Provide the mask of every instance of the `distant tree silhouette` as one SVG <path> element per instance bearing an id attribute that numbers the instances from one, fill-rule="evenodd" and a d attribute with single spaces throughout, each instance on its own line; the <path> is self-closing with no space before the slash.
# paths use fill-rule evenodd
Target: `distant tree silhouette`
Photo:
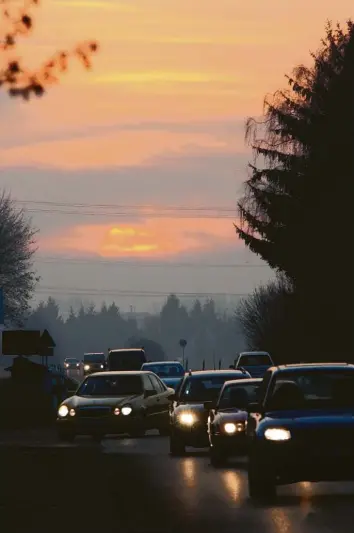
<path id="1" fill-rule="evenodd" d="M 279 276 L 278 278 L 267 285 L 258 287 L 251 296 L 241 301 L 236 312 L 239 319 L 245 335 L 248 349 L 253 350 L 265 350 L 271 353 L 273 360 L 280 363 L 293 362 L 298 362 L 301 360 L 305 360 L 308 355 L 305 350 L 300 351 L 294 350 L 294 345 L 293 340 L 297 333 L 296 328 L 296 322 L 293 315 L 293 290 L 291 285 L 286 278 Z"/>
<path id="2" fill-rule="evenodd" d="M 0 192 L 0 286 L 3 290 L 4 296 L 5 318 L 6 322 L 21 325 L 29 308 L 29 303 L 38 280 L 33 265 L 33 256 L 35 252 L 35 239 L 36 231 L 32 226 L 30 219 L 26 216 L 23 210 L 18 209 L 11 197 L 3 192 Z"/>
<path id="3" fill-rule="evenodd" d="M 255 163 L 250 165 L 251 175 L 245 185 L 245 194 L 239 203 L 240 224 L 236 228 L 239 236 L 252 251 L 261 257 L 273 268 L 287 276 L 294 289 L 293 303 L 297 310 L 297 327 L 299 346 L 306 344 L 309 353 L 329 359 L 337 352 L 354 354 L 354 338 L 352 334 L 353 312 L 350 298 L 343 298 L 344 294 L 353 294 L 354 246 L 352 227 L 352 184 L 354 172 L 353 144 L 354 132 L 354 25 L 349 21 L 344 29 L 327 24 L 325 37 L 319 50 L 312 55 L 314 62 L 312 67 L 299 66 L 288 80 L 291 89 L 280 91 L 265 101 L 265 115 L 262 121 L 248 120 L 247 137 L 251 142 L 255 156 Z"/>
<path id="4" fill-rule="evenodd" d="M 116 304 L 104 305 L 97 311 L 92 304 L 86 307 L 82 305 L 76 313 L 72 307 L 65 322 L 60 315 L 59 307 L 53 298 L 41 303 L 31 313 L 26 324 L 26 328 L 41 329 L 47 328 L 56 342 L 55 357 L 56 363 L 66 357 L 76 357 L 82 360 L 84 352 L 93 351 L 102 351 L 107 353 L 108 348 L 137 347 L 143 346 L 150 360 L 178 360 L 182 354 L 179 345 L 180 339 L 186 337 L 188 341 L 188 365 L 199 369 L 204 358 L 210 367 L 216 346 L 216 357 L 222 359 L 225 369 L 235 357 L 235 353 L 245 346 L 238 319 L 224 315 L 218 316 L 213 302 L 207 300 L 203 305 L 197 300 L 189 313 L 176 296 L 170 295 L 160 314 L 149 315 L 139 329 L 135 318 L 123 318 Z M 171 335 L 178 335 L 174 344 L 171 340 Z M 183 335 L 178 334 L 183 331 Z"/>
<path id="5" fill-rule="evenodd" d="M 3 28 L 0 47 L 4 55 L 4 62 L 0 72 L 0 85 L 8 91 L 10 95 L 14 97 L 19 96 L 27 101 L 32 96 L 42 96 L 47 88 L 51 85 L 58 83 L 60 75 L 67 70 L 69 59 L 76 56 L 88 70 L 91 66 L 91 55 L 97 51 L 98 45 L 94 40 L 77 45 L 72 51 L 59 51 L 35 71 L 31 71 L 21 60 L 15 58 L 15 53 L 19 37 L 28 37 L 32 31 L 34 25 L 33 21 L 32 8 L 38 6 L 40 0 L 30 0 L 24 1 L 22 7 L 14 6 L 10 0 L 2 0 L 1 4 Z"/>

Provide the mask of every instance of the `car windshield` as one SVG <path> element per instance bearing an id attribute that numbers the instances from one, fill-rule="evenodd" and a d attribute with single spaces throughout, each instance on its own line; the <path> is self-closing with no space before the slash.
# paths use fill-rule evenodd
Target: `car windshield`
<path id="1" fill-rule="evenodd" d="M 86 354 L 85 353 L 84 358 L 85 363 L 103 363 L 105 359 L 105 358 L 104 354 Z"/>
<path id="2" fill-rule="evenodd" d="M 116 396 L 135 395 L 142 394 L 142 384 L 140 376 L 136 375 L 131 375 L 109 376 L 90 376 L 84 381 L 77 392 L 77 396 Z"/>
<path id="3" fill-rule="evenodd" d="M 218 396 L 223 385 L 226 381 L 234 379 L 241 379 L 248 376 L 244 376 L 240 373 L 238 374 L 199 376 L 191 376 L 186 379 L 180 394 L 180 400 L 183 402 L 201 402 L 215 400 Z"/>
<path id="4" fill-rule="evenodd" d="M 249 403 L 253 403 L 257 401 L 257 395 L 259 387 L 258 383 L 246 383 L 244 384 L 237 384 L 229 385 L 225 387 L 219 400 L 218 407 L 220 409 L 246 409 Z"/>
<path id="5" fill-rule="evenodd" d="M 67 363 L 77 363 L 78 361 L 78 360 L 73 358 L 69 358 L 64 361 Z"/>
<path id="6" fill-rule="evenodd" d="M 177 363 L 173 364 L 165 364 L 153 365 L 149 364 L 143 366 L 143 370 L 147 370 L 152 372 L 156 374 L 161 378 L 165 378 L 172 377 L 170 378 L 179 377 L 183 377 L 185 372 L 183 366 Z"/>
<path id="7" fill-rule="evenodd" d="M 265 354 L 261 354 L 263 355 L 244 355 L 240 357 L 238 364 L 240 366 L 262 366 L 271 365 L 272 363 L 269 356 Z"/>
<path id="8" fill-rule="evenodd" d="M 266 405 L 267 410 L 286 410 L 309 409 L 334 408 L 354 408 L 354 372 L 349 370 L 345 371 L 342 370 L 325 369 L 321 370 L 305 371 L 300 372 L 296 371 L 282 372 L 276 376 L 275 380 L 271 386 Z"/>

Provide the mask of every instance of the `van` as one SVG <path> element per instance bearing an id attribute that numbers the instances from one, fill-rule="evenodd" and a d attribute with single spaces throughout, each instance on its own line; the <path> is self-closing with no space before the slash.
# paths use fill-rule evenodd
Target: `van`
<path id="1" fill-rule="evenodd" d="M 143 348 L 134 348 L 128 349 L 117 349 L 109 350 L 107 364 L 108 362 L 108 370 L 113 371 L 139 371 L 143 364 L 147 362 L 145 352 Z"/>

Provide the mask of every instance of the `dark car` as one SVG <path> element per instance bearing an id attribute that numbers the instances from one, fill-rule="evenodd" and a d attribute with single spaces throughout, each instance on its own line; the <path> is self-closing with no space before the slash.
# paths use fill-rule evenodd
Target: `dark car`
<path id="1" fill-rule="evenodd" d="M 306 481 L 354 480 L 354 365 L 334 363 L 336 364 L 303 364 L 274 367 L 268 370 L 260 387 L 258 404 L 249 404 L 249 414 L 247 426 L 247 435 L 250 439 L 248 477 L 250 498 L 267 499 L 276 495 L 276 486 Z"/>
<path id="2" fill-rule="evenodd" d="M 162 362 L 147 362 L 142 365 L 141 370 L 153 372 L 160 377 L 161 380 L 169 387 L 176 389 L 181 380 L 185 376 L 185 371 L 183 366 L 180 362 L 176 361 L 164 361 Z"/>
<path id="3" fill-rule="evenodd" d="M 247 449 L 246 435 L 247 411 L 248 404 L 257 402 L 257 397 L 259 386 L 262 381 L 260 378 L 252 378 L 243 380 L 231 381 L 227 381 L 223 386 L 217 401 L 206 403 L 205 407 L 210 409 L 208 421 L 208 434 L 209 438 L 211 463 L 216 467 L 225 463 L 229 457 L 242 455 L 246 453 Z"/>
<path id="4" fill-rule="evenodd" d="M 237 370 L 222 370 L 218 371 L 204 371 L 190 372 L 186 374 L 176 392 L 173 399 L 173 403 L 170 408 L 170 453 L 173 455 L 184 455 L 186 446 L 198 448 L 209 446 L 207 427 L 207 422 L 209 411 L 205 408 L 204 403 L 208 401 L 212 401 L 217 398 L 225 381 L 240 379 L 245 379 L 250 377 L 248 373 Z"/>
<path id="5" fill-rule="evenodd" d="M 164 435 L 168 433 L 170 396 L 174 394 L 173 390 L 166 387 L 157 376 L 149 372 L 128 372 L 102 372 L 88 376 L 82 383 L 74 395 L 63 402 L 58 409 L 57 423 L 58 435 L 61 440 L 72 441 L 76 435 L 91 435 L 99 440 L 108 434 L 128 434 L 132 436 L 143 436 L 148 429 L 157 429 Z"/>
<path id="6" fill-rule="evenodd" d="M 246 370 L 250 374 L 252 378 L 262 378 L 267 370 L 274 365 L 272 358 L 268 352 L 260 351 L 250 351 L 246 352 L 241 352 L 238 357 L 235 361 L 235 368 L 238 369 L 242 368 Z"/>
<path id="7" fill-rule="evenodd" d="M 77 371 L 80 367 L 80 362 L 78 359 L 74 358 L 66 358 L 64 361 L 64 368 L 67 370 L 76 369 Z"/>
<path id="8" fill-rule="evenodd" d="M 84 375 L 88 375 L 97 372 L 106 370 L 106 361 L 104 353 L 84 353 L 83 365 Z"/>

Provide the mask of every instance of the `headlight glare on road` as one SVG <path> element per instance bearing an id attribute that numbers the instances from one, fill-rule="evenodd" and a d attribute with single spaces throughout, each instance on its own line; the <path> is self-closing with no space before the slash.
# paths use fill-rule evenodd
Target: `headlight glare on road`
<path id="1" fill-rule="evenodd" d="M 291 435 L 290 431 L 284 428 L 268 428 L 267 430 L 266 428 L 264 435 L 265 439 L 273 441 L 286 441 L 291 439 Z"/>
<path id="2" fill-rule="evenodd" d="M 85 365 L 84 368 L 85 371 L 87 371 L 91 368 L 90 367 L 89 365 Z"/>
<path id="3" fill-rule="evenodd" d="M 118 416 L 119 414 L 120 416 L 120 409 L 119 408 L 115 408 L 114 411 L 114 415 Z"/>
<path id="4" fill-rule="evenodd" d="M 63 418 L 67 416 L 69 412 L 69 410 L 67 406 L 65 405 L 63 405 L 59 407 L 58 412 L 59 417 Z"/>
<path id="5" fill-rule="evenodd" d="M 130 415 L 132 411 L 132 408 L 129 406 L 124 406 L 126 407 L 122 407 L 121 411 L 124 416 Z"/>
<path id="6" fill-rule="evenodd" d="M 236 433 L 237 429 L 236 425 L 233 423 L 226 423 L 224 427 L 225 432 L 229 434 L 233 434 Z"/>
<path id="7" fill-rule="evenodd" d="M 76 413 L 75 409 L 72 408 L 71 410 L 70 408 L 69 415 L 72 417 L 76 415 Z"/>
<path id="8" fill-rule="evenodd" d="M 184 425 L 189 426 L 191 426 L 195 421 L 195 415 L 192 413 L 187 413 L 187 412 L 179 415 L 179 422 Z"/>

